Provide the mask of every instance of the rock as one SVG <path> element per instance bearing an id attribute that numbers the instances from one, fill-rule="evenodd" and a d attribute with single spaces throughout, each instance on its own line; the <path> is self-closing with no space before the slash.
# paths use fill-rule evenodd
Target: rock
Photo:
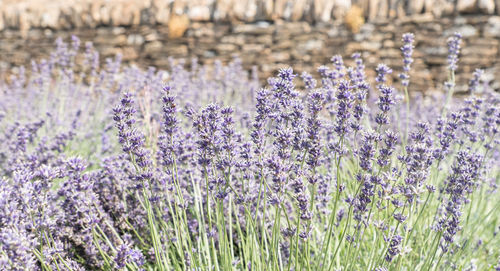
<path id="1" fill-rule="evenodd" d="M 340 0 L 336 0 L 334 3 L 332 14 L 333 19 L 337 20 L 338 21 L 343 20 L 347 12 L 351 9 L 351 2 L 349 1 Z M 358 7 L 360 11 L 360 15 L 361 17 L 363 16 L 363 12 L 361 8 Z"/>
<path id="2" fill-rule="evenodd" d="M 188 16 L 191 21 L 208 21 L 210 18 L 210 10 L 208 6 L 204 5 L 205 6 L 200 5 L 198 6 L 191 6 L 188 12 Z"/>
<path id="3" fill-rule="evenodd" d="M 201 27 L 199 28 L 190 28 L 188 35 L 188 36 L 192 36 L 198 38 L 204 38 L 215 37 L 215 32 L 213 28 L 207 27 Z"/>
<path id="4" fill-rule="evenodd" d="M 459 27 L 453 27 L 448 30 L 444 31 L 444 36 L 449 37 L 447 36 L 451 36 L 456 32 L 461 33 L 463 37 L 467 38 L 474 37 L 478 35 L 478 31 L 474 26 L 465 24 L 467 25 L 457 26 Z"/>
<path id="5" fill-rule="evenodd" d="M 426 47 L 428 46 L 419 48 L 420 51 L 423 52 L 424 55 L 437 56 L 435 55 L 444 56 L 447 54 L 447 49 L 441 46 L 435 46 L 437 47 L 432 46 Z M 435 57 L 429 57 L 432 59 Z"/>
<path id="6" fill-rule="evenodd" d="M 246 52 L 257 53 L 262 51 L 266 47 L 262 44 L 258 44 L 259 43 L 255 44 L 244 44 L 242 47 L 241 51 Z"/>
<path id="7" fill-rule="evenodd" d="M 214 14 L 213 12 L 213 17 L 215 21 L 223 21 L 228 20 L 229 17 L 233 15 L 231 10 L 232 4 L 232 0 L 216 0 L 215 5 Z"/>
<path id="8" fill-rule="evenodd" d="M 111 14 L 110 7 L 107 5 L 105 5 L 101 7 L 100 5 L 96 5 L 96 6 L 98 9 L 99 13 L 100 23 L 107 25 L 110 25 L 111 23 Z M 99 22 L 98 18 L 94 21 Z"/>
<path id="9" fill-rule="evenodd" d="M 367 2 L 369 3 L 368 7 L 368 20 L 372 20 L 376 18 L 378 12 L 379 2 L 381 0 L 371 0 Z"/>
<path id="10" fill-rule="evenodd" d="M 208 50 L 203 52 L 203 56 L 207 58 L 212 58 L 216 57 L 216 53 L 214 51 Z"/>
<path id="11" fill-rule="evenodd" d="M 265 19 L 271 19 L 273 15 L 274 5 L 274 1 L 272 0 L 262 0 L 263 2 L 262 6 L 263 12 L 265 15 L 266 16 Z"/>
<path id="12" fill-rule="evenodd" d="M 2 14 L 1 13 L 0 11 L 0 31 L 2 31 L 5 27 L 5 25 Z"/>
<path id="13" fill-rule="evenodd" d="M 488 14 L 493 14 L 495 11 L 495 4 L 494 0 L 478 0 L 478 9 L 482 12 Z"/>
<path id="14" fill-rule="evenodd" d="M 144 42 L 144 37 L 142 35 L 136 34 L 132 34 L 127 37 L 127 44 L 132 45 L 142 45 Z"/>
<path id="15" fill-rule="evenodd" d="M 358 0 L 354 1 L 349 1 L 351 2 L 350 4 L 351 6 L 354 5 L 358 6 L 363 12 L 363 17 L 367 18 L 368 16 L 369 7 L 370 3 L 371 0 Z M 398 0 L 394 0 L 396 1 Z"/>
<path id="16" fill-rule="evenodd" d="M 368 19 L 371 20 L 386 18 L 388 14 L 389 10 L 388 0 L 370 0 L 369 2 L 369 6 Z"/>
<path id="17" fill-rule="evenodd" d="M 144 6 L 141 5 L 137 7 L 130 6 L 124 11 L 131 13 L 132 17 L 131 24 L 134 25 L 139 25 L 141 22 L 141 11 L 144 10 Z"/>
<path id="18" fill-rule="evenodd" d="M 387 18 L 389 10 L 388 0 L 378 0 L 380 1 L 379 4 L 380 5 L 378 11 L 376 18 L 383 19 Z"/>
<path id="19" fill-rule="evenodd" d="M 465 55 L 480 57 L 485 58 L 492 58 L 494 59 L 498 52 L 498 46 L 476 46 L 466 45 L 462 50 L 462 54 Z"/>
<path id="20" fill-rule="evenodd" d="M 168 24 L 169 19 L 170 15 L 170 10 L 167 5 L 167 7 L 161 8 L 156 12 L 155 17 L 156 22 L 160 24 Z"/>
<path id="21" fill-rule="evenodd" d="M 475 11 L 476 9 L 476 0 L 458 0 L 457 5 L 456 3 L 456 8 L 459 13 L 471 13 Z"/>
<path id="22" fill-rule="evenodd" d="M 434 21 L 434 17 L 432 14 L 428 13 L 424 13 L 422 14 L 415 14 L 408 17 L 403 18 L 401 21 L 404 23 L 409 23 L 420 24 L 432 22 Z"/>
<path id="23" fill-rule="evenodd" d="M 332 13 L 332 10 L 334 6 L 335 1 L 324 1 L 319 18 L 319 21 L 323 22 L 327 22 L 330 21 Z"/>
<path id="24" fill-rule="evenodd" d="M 293 3 L 286 3 L 284 7 L 284 9 L 282 15 L 282 19 L 287 20 L 285 21 L 290 21 L 291 15 L 292 17 L 293 7 Z"/>
<path id="25" fill-rule="evenodd" d="M 124 15 L 122 12 L 122 5 L 114 5 L 108 4 L 110 5 L 109 10 L 110 8 L 110 14 L 109 12 L 110 18 L 110 24 L 114 26 L 120 26 L 122 22 L 124 19 Z"/>
<path id="26" fill-rule="evenodd" d="M 386 58 L 399 59 L 401 58 L 401 51 L 397 49 L 393 48 L 388 49 L 380 50 L 380 54 L 378 55 L 382 58 Z"/>
<path id="27" fill-rule="evenodd" d="M 257 4 L 255 3 L 259 0 L 248 0 L 245 14 L 245 18 L 247 22 L 254 22 L 257 14 Z"/>
<path id="28" fill-rule="evenodd" d="M 254 35 L 263 34 L 269 34 L 273 32 L 273 28 L 268 25 L 262 24 L 241 24 L 233 27 L 233 33 L 240 34 L 256 34 Z"/>
<path id="29" fill-rule="evenodd" d="M 215 46 L 215 50 L 220 53 L 227 53 L 235 51 L 237 48 L 237 46 L 233 44 L 229 43 L 220 43 Z"/>
<path id="30" fill-rule="evenodd" d="M 346 54 L 350 55 L 355 52 L 362 52 L 366 51 L 371 52 L 375 52 L 381 48 L 381 43 L 379 42 L 360 42 L 362 43 L 355 42 L 351 42 L 347 44 L 346 49 Z"/>
<path id="31" fill-rule="evenodd" d="M 277 51 L 290 49 L 291 48 L 295 46 L 295 44 L 292 40 L 288 39 L 285 39 L 273 45 L 273 49 Z"/>
<path id="32" fill-rule="evenodd" d="M 487 37 L 491 37 L 500 38 L 500 16 L 494 16 L 490 17 L 484 29 L 484 36 Z"/>
<path id="33" fill-rule="evenodd" d="M 168 37 L 172 39 L 173 39 L 182 37 L 189 26 L 189 19 L 187 15 L 183 14 L 179 15 L 175 14 L 172 14 L 168 22 L 168 30 L 169 28 Z"/>
<path id="34" fill-rule="evenodd" d="M 357 5 L 353 5 L 347 12 L 344 18 L 344 21 L 349 30 L 353 33 L 358 33 L 360 29 L 363 25 L 365 21 L 364 18 L 363 14 L 363 10 L 358 6 Z"/>
<path id="35" fill-rule="evenodd" d="M 434 8 L 434 3 L 438 1 L 435 0 L 424 0 L 424 10 L 427 12 L 432 12 L 435 7 Z"/>
<path id="36" fill-rule="evenodd" d="M 221 43 L 230 43 L 238 45 L 243 45 L 245 42 L 245 37 L 243 34 L 240 34 L 236 35 L 225 35 L 220 39 Z"/>
<path id="37" fill-rule="evenodd" d="M 273 12 L 271 17 L 273 18 L 271 19 L 276 19 L 283 18 L 283 17 L 285 10 L 285 6 L 287 3 L 287 1 L 285 0 L 274 0 Z M 316 1 L 318 1 L 319 0 L 314 0 L 316 5 Z"/>
<path id="38" fill-rule="evenodd" d="M 163 51 L 169 56 L 171 56 L 184 57 L 188 55 L 189 51 L 188 47 L 185 45 L 178 45 L 172 44 L 174 45 L 167 45 L 167 43 Z"/>
<path id="39" fill-rule="evenodd" d="M 155 17 L 151 9 L 149 8 L 143 8 L 145 9 L 141 9 L 139 13 L 140 23 L 142 25 L 154 25 L 156 24 Z"/>
<path id="40" fill-rule="evenodd" d="M 41 18 L 40 26 L 44 28 L 52 28 L 57 29 L 58 25 L 58 19 L 60 14 L 60 10 L 55 7 L 54 7 L 43 11 Z"/>
<path id="41" fill-rule="evenodd" d="M 355 36 L 354 34 L 354 40 L 357 41 L 367 40 L 370 38 L 374 31 L 376 31 L 375 26 L 376 25 L 368 23 L 361 26 L 359 33 L 358 32 Z"/>
<path id="42" fill-rule="evenodd" d="M 395 42 L 392 40 L 384 40 L 383 43 L 383 47 L 386 48 L 394 48 L 395 46 Z"/>
<path id="43" fill-rule="evenodd" d="M 167 24 L 168 22 L 169 17 L 170 13 L 170 7 L 169 5 L 170 1 L 166 0 L 153 0 L 152 3 L 152 7 L 154 10 L 154 17 L 156 22 L 160 24 Z"/>
<path id="44" fill-rule="evenodd" d="M 159 40 L 159 35 L 157 31 L 154 30 L 144 35 L 145 40 L 148 42 Z"/>
<path id="45" fill-rule="evenodd" d="M 296 21 L 302 18 L 305 11 L 306 11 L 307 1 L 308 0 L 296 0 L 293 6 L 290 18 L 292 21 Z"/>
<path id="46" fill-rule="evenodd" d="M 119 46 L 123 45 L 127 43 L 127 39 L 126 35 L 122 34 L 123 35 L 111 36 L 107 36 L 109 35 L 103 36 L 97 36 L 94 40 L 95 43 L 98 44 L 110 45 L 115 46 Z"/>
<path id="47" fill-rule="evenodd" d="M 271 54 L 271 58 L 276 62 L 284 62 L 289 60 L 290 59 L 290 55 L 289 53 L 284 51 L 280 52 L 279 51 Z"/>
<path id="48" fill-rule="evenodd" d="M 285 36 L 302 34 L 311 32 L 311 27 L 308 23 L 302 22 L 287 22 L 287 23 L 277 26 L 276 35 L 279 36 L 285 35 Z"/>
<path id="49" fill-rule="evenodd" d="M 123 27 L 113 27 L 111 31 L 113 35 L 117 35 L 124 34 L 126 33 L 126 29 Z"/>
<path id="50" fill-rule="evenodd" d="M 306 42 L 298 43 L 297 46 L 297 50 L 305 52 L 318 51 L 324 47 L 324 41 L 322 40 L 307 40 Z"/>
<path id="51" fill-rule="evenodd" d="M 154 42 L 149 42 L 145 44 L 144 49 L 144 51 L 145 53 L 150 55 L 153 54 L 160 52 L 163 46 L 161 42 L 159 41 L 152 41 Z"/>
<path id="52" fill-rule="evenodd" d="M 259 44 L 267 45 L 271 45 L 273 42 L 273 37 L 270 35 L 260 35 L 254 39 L 252 40 L 255 42 Z"/>
<path id="53" fill-rule="evenodd" d="M 430 10 L 432 14 L 436 17 L 440 17 L 443 15 L 449 15 L 453 13 L 455 8 L 455 4 L 446 0 L 428 0 L 433 3 L 432 5 L 432 9 L 427 9 L 427 7 L 426 6 L 426 10 Z"/>
<path id="54" fill-rule="evenodd" d="M 417 14 L 421 13 L 424 7 L 425 1 L 426 0 L 411 0 L 413 1 L 409 1 L 409 3 L 408 10 L 409 14 Z"/>
<path id="55" fill-rule="evenodd" d="M 238 4 L 233 3 L 231 7 L 233 12 L 234 12 L 234 18 L 241 21 L 250 22 L 254 21 L 257 11 L 257 9 L 256 0 L 241 0 L 237 2 Z"/>
<path id="56" fill-rule="evenodd" d="M 134 60 L 138 58 L 138 55 L 136 51 L 132 48 L 129 47 L 123 48 L 109 47 L 105 47 L 101 49 L 101 54 L 104 56 L 108 56 L 112 57 L 118 55 L 119 53 L 122 57 L 122 61 L 129 61 Z"/>
<path id="57" fill-rule="evenodd" d="M 30 23 L 28 18 L 28 14 L 24 13 L 20 13 L 22 14 L 19 14 L 19 24 L 18 26 L 21 34 L 23 38 L 25 38 L 27 37 L 27 33 L 30 27 Z"/>

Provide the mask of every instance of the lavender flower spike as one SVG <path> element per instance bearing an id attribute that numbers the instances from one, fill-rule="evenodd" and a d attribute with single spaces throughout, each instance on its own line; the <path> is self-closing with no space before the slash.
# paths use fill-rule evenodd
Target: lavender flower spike
<path id="1" fill-rule="evenodd" d="M 386 65 L 384 64 L 378 64 L 376 71 L 377 73 L 376 82 L 380 84 L 386 83 L 387 79 L 386 80 L 386 75 L 391 74 L 393 70 Z"/>
<path id="2" fill-rule="evenodd" d="M 477 89 L 479 85 L 480 81 L 481 78 L 484 73 L 485 72 L 481 69 L 476 69 L 473 73 L 473 77 L 469 82 L 469 87 L 468 89 L 471 94 L 477 92 Z"/>
<path id="3" fill-rule="evenodd" d="M 414 47 L 413 42 L 414 44 L 414 34 L 410 33 L 406 33 L 402 35 L 403 47 L 401 49 L 403 56 L 403 73 L 399 74 L 399 78 L 402 80 L 402 84 L 404 87 L 408 87 L 409 83 L 409 76 L 410 66 L 413 62 L 414 61 L 412 57 Z"/>
<path id="4" fill-rule="evenodd" d="M 447 43 L 448 47 L 448 66 L 449 70 L 454 72 L 457 68 L 458 56 L 460 52 L 460 45 L 462 37 L 463 36 L 459 33 L 455 33 L 452 37 L 449 38 Z"/>

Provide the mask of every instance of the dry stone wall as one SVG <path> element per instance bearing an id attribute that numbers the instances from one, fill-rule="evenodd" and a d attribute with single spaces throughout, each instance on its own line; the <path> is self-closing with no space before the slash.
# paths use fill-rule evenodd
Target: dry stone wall
<path id="1" fill-rule="evenodd" d="M 500 16 L 496 15 L 500 6 L 500 0 L 460 0 L 456 2 L 419 0 L 406 1 L 400 0 L 347 1 L 343 0 L 299 0 L 293 1 L 271 0 L 202 0 L 190 1 L 146 0 L 113 0 L 109 1 L 67 0 L 58 5 L 46 0 L 17 1 L 13 0 L 0 0 L 0 70 L 8 70 L 17 65 L 29 65 L 31 60 L 49 56 L 57 36 L 69 40 L 72 33 L 77 35 L 84 41 L 92 41 L 100 51 L 103 59 L 122 53 L 124 61 L 146 67 L 168 68 L 168 57 L 189 59 L 195 57 L 202 63 L 211 64 L 217 59 L 227 62 L 236 56 L 241 57 L 245 69 L 258 66 L 260 78 L 265 78 L 284 66 L 293 66 L 296 71 L 314 72 L 318 66 L 328 63 L 331 56 L 341 54 L 349 65 L 349 56 L 356 51 L 361 51 L 370 74 L 378 62 L 384 62 L 393 67 L 395 77 L 401 68 L 400 39 L 404 32 L 416 33 L 416 46 L 410 90 L 440 89 L 446 77 L 446 38 L 456 31 L 461 32 L 464 38 L 458 81 L 465 84 L 474 68 L 488 68 L 489 80 L 500 77 Z M 494 88 L 499 89 L 500 85 L 493 83 Z"/>
<path id="2" fill-rule="evenodd" d="M 287 21 L 328 22 L 335 20 L 343 20 L 345 16 L 354 6 L 360 9 L 363 17 L 370 21 L 405 17 L 417 14 L 427 14 L 434 17 L 473 13 L 477 14 L 500 15 L 500 0 L 345 0 L 66 0 L 62 1 L 42 0 L 0 0 L 0 30 L 8 28 L 26 31 L 32 28 L 68 29 L 86 27 L 94 27 L 102 25 L 120 26 L 151 25 L 159 24 L 168 25 L 172 18 L 185 15 L 190 22 L 210 21 L 219 22 L 240 22 L 251 23 L 257 21 L 272 21 L 283 20 Z"/>

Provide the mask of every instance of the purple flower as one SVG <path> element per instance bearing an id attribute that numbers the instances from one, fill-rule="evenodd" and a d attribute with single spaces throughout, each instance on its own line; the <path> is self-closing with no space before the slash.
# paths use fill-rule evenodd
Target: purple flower
<path id="1" fill-rule="evenodd" d="M 178 144 L 176 136 L 176 132 L 178 128 L 178 122 L 176 114 L 177 112 L 177 107 L 175 103 L 175 99 L 172 95 L 170 86 L 166 86 L 164 89 L 165 94 L 162 98 L 163 106 L 162 105 L 163 115 L 163 120 L 162 127 L 163 133 L 159 136 L 158 147 L 159 149 L 158 154 L 158 158 L 163 166 L 167 168 L 167 174 L 171 175 L 171 168 L 174 163 L 176 149 L 178 148 Z"/>
<path id="2" fill-rule="evenodd" d="M 220 136 L 220 127 L 221 123 L 220 106 L 217 104 L 210 104 L 203 108 L 201 113 L 196 118 L 193 123 L 193 126 L 196 130 L 198 134 L 198 138 L 197 142 L 198 148 L 198 162 L 204 169 L 205 174 L 206 172 L 206 168 L 214 162 L 213 159 L 217 154 L 220 150 L 221 137 Z"/>
<path id="3" fill-rule="evenodd" d="M 377 75 L 376 80 L 377 83 L 382 84 L 386 83 L 387 79 L 386 80 L 386 75 L 388 75 L 392 73 L 393 72 L 391 68 L 384 64 L 378 64 L 378 65 L 376 68 Z"/>
<path id="4" fill-rule="evenodd" d="M 358 85 L 366 80 L 365 71 L 365 67 L 360 53 L 353 53 L 351 57 L 352 57 L 356 65 L 353 71 L 350 76 L 351 80 L 352 80 L 354 85 L 358 86 Z"/>
<path id="5" fill-rule="evenodd" d="M 149 150 L 144 147 L 145 142 L 145 138 L 143 134 L 135 128 L 136 119 L 134 117 L 136 110 L 133 106 L 134 103 L 132 99 L 132 95 L 128 93 L 125 93 L 120 101 L 120 104 L 113 109 L 114 114 L 113 119 L 118 130 L 119 143 L 122 145 L 122 150 L 129 155 L 129 157 L 143 172 L 137 175 L 137 179 L 140 181 L 144 181 L 145 179 L 149 179 L 151 172 L 149 171 L 152 163 Z"/>
<path id="6" fill-rule="evenodd" d="M 345 136 L 349 131 L 349 119 L 351 115 L 350 109 L 351 109 L 353 102 L 353 95 L 351 91 L 351 87 L 348 81 L 342 80 L 339 84 L 338 89 L 336 95 L 337 105 L 336 118 L 336 122 L 334 126 L 334 130 L 337 134 L 341 138 Z"/>
<path id="7" fill-rule="evenodd" d="M 458 57 L 460 52 L 460 45 L 462 37 L 463 36 L 459 33 L 454 33 L 454 35 L 448 39 L 447 46 L 448 44 L 448 60 L 447 58 L 448 64 L 448 69 L 451 71 L 455 71 L 457 68 Z"/>
<path id="8" fill-rule="evenodd" d="M 385 259 L 387 262 L 391 262 L 395 256 L 399 255 L 399 254 L 401 251 L 401 246 L 400 248 L 403 238 L 399 235 L 393 235 L 389 241 L 389 246 L 386 254 Z"/>
<path id="9" fill-rule="evenodd" d="M 396 104 L 395 103 L 393 96 L 394 89 L 391 87 L 383 85 L 379 85 L 379 90 L 381 93 L 377 102 L 378 108 L 379 108 L 381 112 L 376 115 L 375 122 L 380 126 L 384 125 L 389 123 L 388 116 L 387 112 L 388 113 L 391 109 L 392 105 Z"/>
<path id="10" fill-rule="evenodd" d="M 317 83 L 315 79 L 308 73 L 304 71 L 303 73 L 302 71 L 301 77 L 304 83 L 306 89 L 310 90 L 315 88 Z"/>
<path id="11" fill-rule="evenodd" d="M 375 145 L 380 139 L 380 137 L 377 133 L 373 132 L 365 132 L 363 135 L 363 139 L 360 148 L 357 152 L 357 155 L 359 160 L 360 166 L 364 171 L 371 172 L 372 170 L 372 163 L 376 152 Z"/>
<path id="12" fill-rule="evenodd" d="M 269 114 L 271 113 L 270 93 L 267 89 L 262 89 L 257 91 L 256 100 L 257 100 L 256 107 L 256 115 L 253 123 L 252 124 L 251 138 L 255 146 L 255 153 L 260 155 L 263 151 L 263 148 L 265 132 L 265 126 L 267 118 L 269 118 Z"/>
<path id="13" fill-rule="evenodd" d="M 114 261 L 116 265 L 116 268 L 121 269 L 125 268 L 126 266 L 130 264 L 134 264 L 140 267 L 141 266 L 145 264 L 145 258 L 141 252 L 140 250 L 131 248 L 131 244 L 124 243 L 117 248 L 117 253 L 115 257 L 114 256 Z"/>
<path id="14" fill-rule="evenodd" d="M 448 118 L 444 119 L 440 118 L 437 122 L 436 128 L 437 136 L 439 141 L 440 147 L 437 147 L 434 151 L 434 158 L 438 160 L 438 161 L 442 160 L 449 151 L 449 150 L 456 138 L 456 132 L 462 122 L 461 117 L 459 113 L 452 112 Z"/>
<path id="15" fill-rule="evenodd" d="M 402 39 L 403 43 L 403 47 L 401 47 L 401 50 L 403 54 L 403 73 L 399 74 L 399 77 L 402 81 L 402 85 L 406 87 L 408 87 L 409 83 L 409 76 L 410 66 L 413 62 L 412 56 L 414 47 L 413 43 L 414 41 L 414 35 L 411 33 L 404 33 Z"/>
<path id="16" fill-rule="evenodd" d="M 445 208 L 445 216 L 438 221 L 437 229 L 443 232 L 442 240 L 440 245 L 444 252 L 448 251 L 449 245 L 454 242 L 454 237 L 461 228 L 460 225 L 460 218 L 462 214 L 461 210 L 462 206 L 468 202 L 467 195 L 473 192 L 477 185 L 477 181 L 480 176 L 480 170 L 483 158 L 481 155 L 470 153 L 470 151 L 459 151 L 456 157 L 456 162 L 452 165 L 451 172 L 446 180 L 445 185 L 444 193 L 449 196 Z"/>
<path id="17" fill-rule="evenodd" d="M 322 126 L 321 122 L 318 117 L 319 112 L 321 111 L 325 102 L 324 96 L 319 90 L 309 94 L 308 101 L 308 106 L 309 116 L 307 119 L 306 133 L 307 137 L 306 141 L 308 153 L 308 158 L 307 163 L 311 168 L 312 171 L 315 171 L 315 168 L 319 165 L 319 161 L 322 147 L 320 138 L 319 133 Z"/>
<path id="18" fill-rule="evenodd" d="M 382 168 L 386 167 L 390 162 L 390 158 L 392 155 L 396 147 L 397 141 L 398 143 L 398 138 L 397 134 L 393 133 L 394 132 L 388 130 L 387 132 L 386 130 L 385 136 L 383 140 L 384 144 L 384 147 L 379 150 L 379 155 L 377 159 L 377 161 L 378 165 Z"/>
<path id="19" fill-rule="evenodd" d="M 417 130 L 410 133 L 410 143 L 405 147 L 406 155 L 398 157 L 399 159 L 405 166 L 406 170 L 404 194 L 406 197 L 408 202 L 412 202 L 422 191 L 423 184 L 428 177 L 430 168 L 434 160 L 434 154 L 432 150 L 432 145 L 433 143 L 431 137 L 429 124 L 424 122 L 419 122 L 417 125 Z"/>
<path id="20" fill-rule="evenodd" d="M 337 80 L 343 78 L 345 75 L 344 71 L 345 67 L 343 61 L 342 56 L 338 55 L 336 55 L 331 58 L 331 62 L 333 63 L 334 67 L 334 69 L 330 75 L 329 73 L 329 77 L 333 80 Z"/>
<path id="21" fill-rule="evenodd" d="M 468 89 L 471 94 L 477 92 L 477 89 L 479 85 L 481 77 L 484 73 L 485 72 L 481 69 L 476 69 L 473 73 L 473 78 L 469 81 L 469 85 Z"/>

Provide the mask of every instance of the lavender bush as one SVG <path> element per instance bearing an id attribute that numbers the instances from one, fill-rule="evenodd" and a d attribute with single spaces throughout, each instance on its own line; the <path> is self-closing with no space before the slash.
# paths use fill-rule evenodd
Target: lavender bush
<path id="1" fill-rule="evenodd" d="M 186 63 L 171 60 L 171 71 L 142 70 L 123 66 L 119 56 L 101 63 L 98 53 L 89 42 L 83 46 L 75 36 L 69 44 L 58 39 L 56 50 L 49 59 L 33 63 L 29 72 L 22 67 L 0 86 L 0 270 L 500 270 L 500 223 L 498 186 L 500 179 L 500 95 L 481 82 L 482 70 L 476 70 L 470 79 L 468 97 L 454 95 L 455 73 L 459 60 L 461 35 L 455 34 L 449 41 L 449 79 L 444 85 L 443 95 L 437 97 L 409 96 L 414 34 L 404 34 L 402 41 L 403 70 L 399 73 L 402 82 L 392 85 L 387 77 L 394 71 L 383 63 L 378 66 L 375 80 L 367 79 L 361 53 L 352 55 L 354 66 L 346 67 L 341 56 L 333 56 L 331 65 L 319 66 L 317 74 L 302 73 L 299 78 L 291 68 L 282 69 L 261 88 L 255 73 L 248 74 L 237 59 L 225 66 L 218 62 L 211 70 L 193 60 L 186 70 Z"/>

